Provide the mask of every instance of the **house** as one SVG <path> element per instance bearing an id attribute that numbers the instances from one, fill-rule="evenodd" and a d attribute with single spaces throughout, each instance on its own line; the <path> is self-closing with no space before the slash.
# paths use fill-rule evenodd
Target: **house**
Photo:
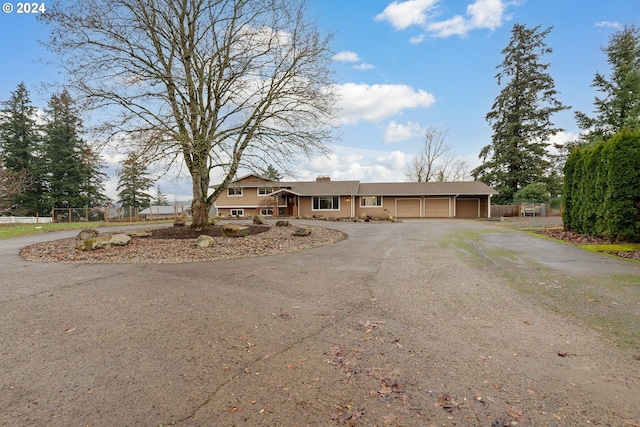
<path id="1" fill-rule="evenodd" d="M 218 213 L 225 216 L 286 216 L 352 218 L 366 215 L 376 218 L 392 217 L 403 218 L 490 218 L 490 202 L 492 195 L 499 194 L 493 189 L 480 181 L 435 182 L 362 183 L 358 181 L 332 181 L 328 176 L 320 176 L 314 181 L 289 182 L 273 181 L 251 174 L 232 181 L 224 192 L 220 194 L 216 202 Z"/>
<path id="2" fill-rule="evenodd" d="M 152 206 L 148 208 L 144 209 L 139 212 L 139 216 L 142 218 L 151 220 L 156 219 L 163 219 L 184 218 L 188 213 L 184 206 L 170 205 L 172 206 Z"/>

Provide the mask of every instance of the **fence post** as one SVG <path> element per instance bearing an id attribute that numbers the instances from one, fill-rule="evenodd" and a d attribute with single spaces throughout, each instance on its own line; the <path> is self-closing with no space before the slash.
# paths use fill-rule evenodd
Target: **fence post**
<path id="1" fill-rule="evenodd" d="M 72 209 L 70 208 L 68 208 L 68 222 L 71 223 L 72 221 Z"/>

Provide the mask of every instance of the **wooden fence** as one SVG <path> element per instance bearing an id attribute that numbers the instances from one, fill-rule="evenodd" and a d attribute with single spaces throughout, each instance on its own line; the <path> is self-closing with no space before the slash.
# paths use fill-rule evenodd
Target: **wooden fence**
<path id="1" fill-rule="evenodd" d="M 513 205 L 491 205 L 491 218 L 502 217 L 516 217 L 521 215 L 521 204 L 515 204 Z"/>

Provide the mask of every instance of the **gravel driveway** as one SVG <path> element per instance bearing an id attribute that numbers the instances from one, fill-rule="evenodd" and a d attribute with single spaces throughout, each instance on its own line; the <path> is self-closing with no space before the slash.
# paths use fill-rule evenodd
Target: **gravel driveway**
<path id="1" fill-rule="evenodd" d="M 580 285 L 592 290 L 605 282 L 611 320 L 620 312 L 636 323 L 640 317 L 640 264 L 588 252 L 483 221 L 447 220 L 417 220 L 398 223 L 325 223 L 349 236 L 336 244 L 287 254 L 191 264 L 156 265 L 56 264 L 27 262 L 17 256 L 20 247 L 38 240 L 71 235 L 37 236 L 0 241 L 0 261 L 4 269 L 0 279 L 0 425 L 97 426 L 315 426 L 338 425 L 365 426 L 585 426 L 640 426 L 640 366 L 638 342 L 619 343 L 615 337 L 582 322 L 580 317 L 545 304 L 545 293 Z M 611 305 L 618 288 L 627 299 Z"/>

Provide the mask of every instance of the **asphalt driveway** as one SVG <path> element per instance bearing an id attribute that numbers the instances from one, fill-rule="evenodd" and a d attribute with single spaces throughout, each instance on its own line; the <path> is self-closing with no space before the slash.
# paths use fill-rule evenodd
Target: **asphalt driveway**
<path id="1" fill-rule="evenodd" d="M 204 263 L 163 265 L 54 264 L 26 262 L 18 256 L 19 249 L 32 242 L 75 235 L 78 231 L 0 240 L 0 367 L 0 425 L 103 426 L 109 425 L 254 426 L 395 425 L 399 426 L 608 425 L 640 426 L 640 350 L 633 342 L 621 345 L 603 331 L 533 296 L 585 286 L 587 302 L 603 282 L 602 301 L 611 301 L 619 288 L 627 300 L 610 306 L 611 320 L 620 312 L 633 322 L 640 318 L 640 264 L 591 253 L 483 221 L 447 220 L 417 220 L 398 223 L 325 223 L 349 235 L 337 244 L 289 254 Z"/>

